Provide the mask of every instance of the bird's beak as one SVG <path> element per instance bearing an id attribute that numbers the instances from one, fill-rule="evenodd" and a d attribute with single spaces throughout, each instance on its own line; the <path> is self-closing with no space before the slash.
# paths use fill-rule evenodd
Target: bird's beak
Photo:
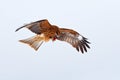
<path id="1" fill-rule="evenodd" d="M 51 40 L 54 41 L 56 40 L 56 37 L 55 37 Z"/>

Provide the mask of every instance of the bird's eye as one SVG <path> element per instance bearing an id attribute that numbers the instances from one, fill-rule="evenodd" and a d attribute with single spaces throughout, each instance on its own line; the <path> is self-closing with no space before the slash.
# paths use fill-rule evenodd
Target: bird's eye
<path id="1" fill-rule="evenodd" d="M 53 38 L 51 36 L 48 38 Z"/>
<path id="2" fill-rule="evenodd" d="M 57 35 L 58 35 L 57 31 L 56 34 Z"/>

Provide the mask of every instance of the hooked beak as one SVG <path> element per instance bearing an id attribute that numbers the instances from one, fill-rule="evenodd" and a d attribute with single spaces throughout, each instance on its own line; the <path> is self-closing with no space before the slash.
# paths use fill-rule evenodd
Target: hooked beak
<path id="1" fill-rule="evenodd" d="M 58 37 L 53 37 L 52 41 L 55 41 L 57 38 Z"/>

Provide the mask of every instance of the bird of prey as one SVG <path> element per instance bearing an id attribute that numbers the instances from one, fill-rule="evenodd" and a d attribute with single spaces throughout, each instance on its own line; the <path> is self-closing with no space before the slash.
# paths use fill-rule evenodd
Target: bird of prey
<path id="1" fill-rule="evenodd" d="M 40 46 L 41 46 L 43 42 L 48 42 L 49 40 L 53 40 L 53 41 L 57 40 L 64 41 L 72 45 L 78 52 L 81 51 L 82 53 L 87 52 L 87 48 L 91 48 L 89 47 L 91 46 L 87 45 L 91 43 L 87 40 L 88 39 L 82 36 L 82 35 L 75 31 L 71 29 L 63 28 L 59 28 L 58 26 L 50 24 L 48 20 L 46 19 L 42 19 L 44 20 L 40 20 L 38 21 L 32 22 L 21 27 L 17 29 L 16 30 L 16 31 L 20 30 L 20 29 L 25 27 L 26 28 L 27 28 L 31 31 L 37 35 L 34 36 L 26 39 L 20 40 L 19 41 L 26 44 L 27 44 L 33 48 L 37 51 Z"/>

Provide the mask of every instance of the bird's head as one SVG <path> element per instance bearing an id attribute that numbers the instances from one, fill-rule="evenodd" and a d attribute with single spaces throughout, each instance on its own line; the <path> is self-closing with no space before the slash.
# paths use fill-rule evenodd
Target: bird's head
<path id="1" fill-rule="evenodd" d="M 52 40 L 53 41 L 55 41 L 57 38 L 57 34 L 54 32 L 50 32 L 48 36 L 48 38 Z"/>
<path id="2" fill-rule="evenodd" d="M 53 41 L 55 41 L 57 39 L 57 35 L 55 34 L 53 37 L 52 34 L 49 38 Z"/>

